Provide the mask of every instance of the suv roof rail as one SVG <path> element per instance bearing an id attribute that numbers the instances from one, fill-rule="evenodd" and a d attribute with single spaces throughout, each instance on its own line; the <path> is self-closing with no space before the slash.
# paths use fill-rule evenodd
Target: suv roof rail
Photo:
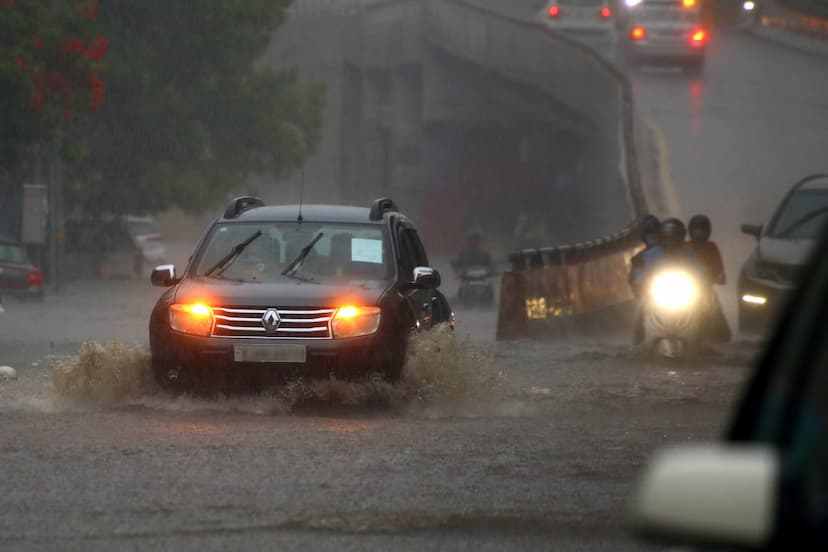
<path id="1" fill-rule="evenodd" d="M 381 220 L 385 212 L 398 212 L 398 208 L 394 201 L 388 198 L 378 198 L 372 204 L 369 216 L 370 220 Z"/>
<path id="2" fill-rule="evenodd" d="M 224 218 L 228 219 L 232 219 L 236 218 L 245 211 L 257 207 L 263 207 L 265 204 L 261 199 L 250 196 L 241 196 L 243 197 L 238 197 L 232 200 L 227 206 L 224 213 Z"/>

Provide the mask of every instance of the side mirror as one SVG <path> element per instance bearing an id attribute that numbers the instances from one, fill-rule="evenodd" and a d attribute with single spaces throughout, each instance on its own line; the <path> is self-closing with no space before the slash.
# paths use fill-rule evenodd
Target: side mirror
<path id="1" fill-rule="evenodd" d="M 678 447 L 661 452 L 649 466 L 640 484 L 634 508 L 635 527 L 645 535 L 657 536 L 672 541 L 759 547 L 769 542 L 774 532 L 780 465 L 779 457 L 773 448 L 762 445 L 743 446 L 710 444 Z"/>
<path id="2" fill-rule="evenodd" d="M 763 228 L 763 225 L 745 224 L 741 224 L 741 231 L 745 234 L 749 235 L 754 236 L 757 240 L 760 239 Z"/>
<path id="3" fill-rule="evenodd" d="M 416 267 L 413 271 L 413 276 L 411 286 L 416 289 L 437 289 L 441 284 L 441 277 L 438 271 L 430 267 Z"/>
<path id="4" fill-rule="evenodd" d="M 151 283 L 153 286 L 168 287 L 175 285 L 178 281 L 175 266 L 171 264 L 154 267 L 151 276 Z"/>

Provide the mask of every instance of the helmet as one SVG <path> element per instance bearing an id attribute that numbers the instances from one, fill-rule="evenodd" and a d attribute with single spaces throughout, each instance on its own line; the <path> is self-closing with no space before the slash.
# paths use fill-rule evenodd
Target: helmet
<path id="1" fill-rule="evenodd" d="M 711 227 L 711 223 L 708 217 L 704 215 L 695 215 L 689 220 L 688 227 L 688 232 L 692 241 L 703 242 L 707 241 L 710 237 L 712 229 Z"/>
<path id="2" fill-rule="evenodd" d="M 650 214 L 645 217 L 642 222 L 640 227 L 641 231 L 641 240 L 647 243 L 647 237 L 659 233 L 660 228 L 661 224 L 660 220 L 654 215 Z"/>
<path id="3" fill-rule="evenodd" d="M 676 218 L 669 218 L 662 221 L 659 233 L 659 241 L 662 247 L 669 248 L 673 248 L 681 246 L 684 242 L 686 237 L 686 229 L 684 223 L 680 220 Z"/>

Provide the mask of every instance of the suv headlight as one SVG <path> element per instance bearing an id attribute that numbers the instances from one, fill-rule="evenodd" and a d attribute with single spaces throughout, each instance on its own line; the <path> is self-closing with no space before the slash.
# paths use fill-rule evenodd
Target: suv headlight
<path id="1" fill-rule="evenodd" d="M 369 335 L 375 333 L 378 329 L 381 316 L 380 308 L 374 307 L 343 306 L 338 309 L 332 321 L 332 329 L 334 338 L 348 338 Z"/>
<path id="2" fill-rule="evenodd" d="M 207 336 L 211 334 L 214 320 L 210 307 L 204 304 L 199 303 L 197 304 L 172 304 L 169 309 L 170 327 L 175 331 L 194 335 Z"/>

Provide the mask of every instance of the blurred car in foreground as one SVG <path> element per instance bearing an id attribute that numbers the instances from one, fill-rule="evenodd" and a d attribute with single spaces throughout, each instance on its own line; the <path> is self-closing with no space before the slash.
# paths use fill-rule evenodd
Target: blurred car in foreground
<path id="1" fill-rule="evenodd" d="M 739 316 L 739 328 L 744 331 L 756 332 L 764 330 L 777 312 L 786 295 L 795 287 L 812 250 L 828 221 L 828 175 L 811 175 L 795 183 L 782 201 L 767 226 L 752 224 L 743 224 L 741 228 L 744 233 L 754 236 L 758 240 L 755 249 L 742 268 L 738 284 Z"/>
<path id="2" fill-rule="evenodd" d="M 629 10 L 625 20 L 625 30 L 622 41 L 624 53 L 627 63 L 631 65 L 656 65 L 681 66 L 689 74 L 700 75 L 704 69 L 709 33 L 702 25 L 699 9 L 695 2 L 690 0 L 651 0 L 639 4 Z"/>
<path id="3" fill-rule="evenodd" d="M 388 198 L 375 201 L 371 208 L 323 205 L 289 206 L 267 206 L 256 198 L 245 197 L 234 200 L 209 228 L 197 247 L 183 276 L 178 277 L 172 264 L 156 268 L 152 275 L 152 284 L 169 288 L 159 299 L 150 318 L 150 340 L 153 370 L 160 385 L 173 388 L 218 390 L 311 377 L 350 379 L 377 372 L 392 381 L 400 376 L 410 333 L 454 321 L 448 302 L 439 290 L 440 274 L 431 267 L 415 227 Z"/>
<path id="4" fill-rule="evenodd" d="M 828 233 L 823 233 L 819 248 L 778 325 L 778 330 L 747 388 L 725 442 L 718 444 L 684 446 L 667 450 L 656 456 L 644 474 L 634 505 L 635 526 L 643 535 L 673 544 L 686 544 L 729 549 L 828 550 Z"/>
<path id="5" fill-rule="evenodd" d="M 538 14 L 538 20 L 553 31 L 561 33 L 592 48 L 607 59 L 614 59 L 617 39 L 614 13 L 609 0 L 549 0 Z"/>
<path id="6" fill-rule="evenodd" d="M 30 260 L 24 245 L 18 242 L 0 237 L 0 296 L 13 296 L 27 298 L 42 299 L 44 295 L 43 280 L 43 274 Z"/>

